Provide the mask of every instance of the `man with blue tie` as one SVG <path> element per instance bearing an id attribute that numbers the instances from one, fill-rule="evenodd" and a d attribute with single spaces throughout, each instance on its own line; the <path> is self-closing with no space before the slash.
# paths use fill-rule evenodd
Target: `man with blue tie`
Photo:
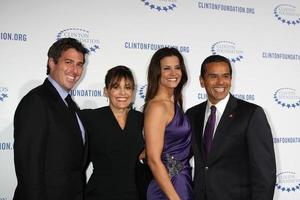
<path id="1" fill-rule="evenodd" d="M 14 118 L 14 156 L 16 176 L 18 181 L 14 196 L 14 200 L 82 200 L 85 181 L 85 162 L 87 155 L 87 140 L 84 127 L 80 118 L 79 109 L 70 97 L 70 91 L 80 78 L 84 68 L 85 57 L 88 52 L 80 42 L 72 38 L 64 38 L 55 42 L 50 48 L 48 52 L 47 72 L 48 76 L 45 80 L 43 84 L 33 89 L 22 98 L 16 110 Z"/>
<path id="2" fill-rule="evenodd" d="M 276 176 L 276 170 L 274 150 L 272 135 L 270 127 L 263 109 L 259 106 L 236 98 L 230 94 L 232 75 L 232 69 L 230 61 L 225 57 L 218 55 L 213 55 L 206 58 L 203 62 L 201 67 L 200 82 L 201 86 L 206 90 L 208 100 L 193 107 L 188 110 L 187 114 L 190 120 L 193 132 L 192 141 L 192 145 L 195 163 L 194 184 L 194 192 L 195 200 L 272 200 L 273 198 Z"/>

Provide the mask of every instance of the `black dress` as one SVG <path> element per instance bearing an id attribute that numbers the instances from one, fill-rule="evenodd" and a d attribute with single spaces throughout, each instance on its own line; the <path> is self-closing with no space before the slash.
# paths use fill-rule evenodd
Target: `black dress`
<path id="1" fill-rule="evenodd" d="M 93 172 L 87 184 L 85 192 L 85 200 L 134 200 L 138 199 L 138 193 L 135 178 L 135 166 L 139 155 L 143 148 L 143 139 L 142 132 L 143 120 L 142 113 L 131 109 L 128 113 L 126 124 L 123 130 L 122 130 L 117 121 L 109 106 L 96 109 L 88 109 L 82 111 L 82 117 L 86 127 L 89 139 L 89 160 L 93 165 Z"/>

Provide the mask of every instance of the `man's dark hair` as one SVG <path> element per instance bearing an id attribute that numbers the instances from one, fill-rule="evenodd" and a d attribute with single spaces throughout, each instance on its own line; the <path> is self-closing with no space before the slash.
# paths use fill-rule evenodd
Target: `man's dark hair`
<path id="1" fill-rule="evenodd" d="M 84 47 L 82 43 L 81 43 L 77 40 L 73 38 L 63 38 L 58 40 L 49 48 L 48 52 L 47 71 L 46 75 L 50 74 L 50 68 L 48 63 L 50 58 L 52 58 L 55 64 L 56 63 L 57 63 L 63 52 L 67 51 L 67 50 L 72 48 L 79 52 L 83 54 L 84 61 L 85 63 L 85 56 L 88 52 L 88 50 Z"/>
<path id="2" fill-rule="evenodd" d="M 201 66 L 201 70 L 200 75 L 203 79 L 206 72 L 206 65 L 210 63 L 217 62 L 224 62 L 228 65 L 230 72 L 230 76 L 232 76 L 232 67 L 230 61 L 226 57 L 219 55 L 212 55 L 208 57 L 203 61 L 203 62 Z"/>

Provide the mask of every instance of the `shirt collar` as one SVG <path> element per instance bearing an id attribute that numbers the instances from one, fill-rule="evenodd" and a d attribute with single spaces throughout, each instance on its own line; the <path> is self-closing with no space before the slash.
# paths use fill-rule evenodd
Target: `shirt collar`
<path id="1" fill-rule="evenodd" d="M 224 111 L 228 101 L 229 101 L 230 94 L 228 92 L 227 96 L 216 104 L 213 106 L 216 106 L 218 112 L 220 112 L 222 114 Z M 208 100 L 207 106 L 206 109 L 209 110 L 210 110 L 211 105 L 214 105 Z"/>
<path id="2" fill-rule="evenodd" d="M 61 87 L 49 74 L 48 79 L 55 88 L 59 94 L 62 99 L 64 100 L 66 98 L 69 93 L 62 87 Z"/>

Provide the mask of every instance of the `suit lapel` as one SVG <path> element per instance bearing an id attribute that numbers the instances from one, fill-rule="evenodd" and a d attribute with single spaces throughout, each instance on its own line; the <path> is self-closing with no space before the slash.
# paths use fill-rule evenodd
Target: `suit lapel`
<path id="1" fill-rule="evenodd" d="M 52 98 L 55 100 L 56 106 L 60 107 L 59 111 L 63 117 L 62 118 L 68 123 L 70 128 L 73 128 L 70 131 L 76 138 L 80 140 L 81 144 L 83 144 L 82 136 L 81 135 L 81 131 L 78 124 L 74 124 L 77 123 L 77 122 L 73 120 L 73 118 L 69 112 L 68 108 L 64 101 L 60 96 L 56 89 L 50 82 L 47 78 L 46 78 L 43 84 L 51 96 L 50 98 Z M 77 114 L 79 113 L 78 111 Z"/>
<path id="2" fill-rule="evenodd" d="M 223 145 L 223 137 L 226 136 L 227 131 L 226 130 L 231 123 L 234 118 L 235 114 L 235 109 L 237 105 L 237 102 L 235 98 L 230 93 L 230 97 L 228 102 L 222 115 L 219 123 L 216 129 L 215 134 L 213 139 L 211 151 L 208 160 L 209 158 L 209 162 L 213 162 L 214 158 L 215 159 L 221 154 Z"/>
<path id="3" fill-rule="evenodd" d="M 193 132 L 195 138 L 194 142 L 195 140 L 196 147 L 199 152 L 201 155 L 202 158 L 203 154 L 203 142 L 202 137 L 203 133 L 204 123 L 205 111 L 207 102 L 203 102 L 205 103 L 200 104 L 198 109 L 193 120 L 194 120 L 194 125 L 195 129 Z"/>
<path id="4" fill-rule="evenodd" d="M 57 104 L 61 105 L 60 106 L 65 108 L 66 110 L 67 108 L 67 107 L 64 102 L 61 98 L 59 94 L 55 88 L 50 82 L 47 78 L 46 78 L 43 84 L 45 87 L 47 91 L 49 91 L 50 96 L 51 94 L 51 98 L 53 98 Z"/>

